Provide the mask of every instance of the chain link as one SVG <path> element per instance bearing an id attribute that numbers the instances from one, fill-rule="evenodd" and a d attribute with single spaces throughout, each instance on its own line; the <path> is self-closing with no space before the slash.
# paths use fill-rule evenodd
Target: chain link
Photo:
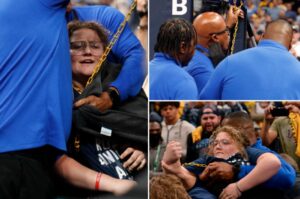
<path id="1" fill-rule="evenodd" d="M 86 84 L 86 87 L 92 82 L 96 75 L 99 71 L 103 63 L 106 59 L 114 44 L 115 44 L 122 32 L 125 27 L 126 23 L 129 21 L 130 17 L 136 6 L 137 2 L 137 0 L 134 0 L 131 5 L 130 8 L 129 12 L 128 12 L 123 21 L 120 25 L 117 31 L 114 35 L 112 39 L 106 48 L 103 54 L 97 63 L 94 70 L 92 74 L 89 78 Z"/>
<path id="2" fill-rule="evenodd" d="M 229 54 L 233 54 L 234 52 L 235 43 L 238 29 L 238 19 L 235 25 L 233 36 L 231 48 L 231 53 Z M 234 1 L 235 5 L 233 9 L 234 9 L 235 12 L 237 9 L 241 9 L 242 5 L 243 7 L 243 3 L 241 0 L 240 3 L 239 7 L 236 6 L 236 1 Z"/>
<path id="3" fill-rule="evenodd" d="M 184 163 L 183 166 L 190 166 L 199 167 L 203 167 L 203 168 L 207 167 L 207 164 L 203 164 L 192 162 L 188 163 Z"/>

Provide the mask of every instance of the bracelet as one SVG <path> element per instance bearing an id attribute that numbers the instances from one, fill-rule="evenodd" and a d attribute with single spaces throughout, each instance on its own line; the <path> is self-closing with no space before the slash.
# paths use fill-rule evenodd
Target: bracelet
<path id="1" fill-rule="evenodd" d="M 242 192 L 239 187 L 237 182 L 235 183 L 237 188 L 240 193 L 242 193 Z"/>
<path id="2" fill-rule="evenodd" d="M 95 185 L 95 190 L 99 190 L 100 188 L 100 181 L 102 173 L 100 172 L 98 173 L 97 173 Z"/>

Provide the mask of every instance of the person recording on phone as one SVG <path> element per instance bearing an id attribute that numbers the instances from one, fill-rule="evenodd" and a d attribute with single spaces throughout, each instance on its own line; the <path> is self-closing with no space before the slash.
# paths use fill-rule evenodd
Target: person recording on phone
<path id="1" fill-rule="evenodd" d="M 265 110 L 265 114 L 264 127 L 262 134 L 262 139 L 264 144 L 273 150 L 279 153 L 285 153 L 289 155 L 297 162 L 298 166 L 300 166 L 300 145 L 299 134 L 300 128 L 299 130 L 300 118 L 300 102 L 287 102 L 281 107 L 272 107 Z"/>

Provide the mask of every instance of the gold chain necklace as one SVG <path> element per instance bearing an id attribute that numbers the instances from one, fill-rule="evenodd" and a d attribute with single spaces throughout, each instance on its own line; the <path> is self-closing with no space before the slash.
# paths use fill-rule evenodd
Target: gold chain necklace
<path id="1" fill-rule="evenodd" d="M 105 51 L 97 63 L 95 68 L 92 74 L 89 78 L 86 84 L 86 87 L 91 83 L 100 69 L 103 62 L 106 60 L 107 56 L 111 50 L 113 46 L 118 39 L 122 32 L 125 27 L 126 24 L 130 18 L 130 17 L 136 6 L 137 2 L 137 0 L 134 0 L 131 5 L 130 8 L 129 12 L 128 12 L 123 21 L 120 25 L 117 31 L 113 37 L 111 41 L 107 47 L 106 47 Z"/>

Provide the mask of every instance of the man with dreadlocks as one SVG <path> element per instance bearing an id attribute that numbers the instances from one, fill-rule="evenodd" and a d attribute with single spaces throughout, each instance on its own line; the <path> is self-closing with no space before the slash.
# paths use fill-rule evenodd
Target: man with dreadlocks
<path id="1" fill-rule="evenodd" d="M 176 18 L 166 21 L 160 28 L 154 50 L 155 51 L 154 58 L 150 63 L 150 99 L 155 100 L 168 100 L 185 99 L 190 100 L 197 99 L 197 88 L 194 79 L 181 67 L 187 65 L 194 53 L 197 39 L 196 32 L 191 23 L 181 18 Z"/>

